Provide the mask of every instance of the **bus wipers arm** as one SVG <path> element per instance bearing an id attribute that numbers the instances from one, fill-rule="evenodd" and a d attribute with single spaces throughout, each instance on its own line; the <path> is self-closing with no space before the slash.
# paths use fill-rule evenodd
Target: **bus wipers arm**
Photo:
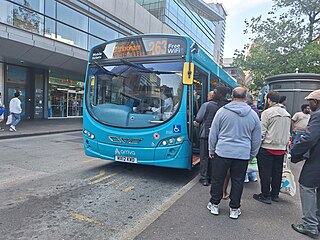
<path id="1" fill-rule="evenodd" d="M 143 72 L 147 73 L 164 74 L 173 74 L 178 72 L 173 72 L 159 71 L 155 71 L 144 67 L 136 64 L 124 59 L 120 59 L 121 62 L 129 66 L 131 66 L 141 70 Z"/>
<path id="2" fill-rule="evenodd" d="M 124 77 L 122 75 L 116 74 L 108 70 L 101 66 L 98 62 L 94 61 L 93 62 L 97 67 L 105 72 L 109 75 L 115 76 L 118 77 Z"/>

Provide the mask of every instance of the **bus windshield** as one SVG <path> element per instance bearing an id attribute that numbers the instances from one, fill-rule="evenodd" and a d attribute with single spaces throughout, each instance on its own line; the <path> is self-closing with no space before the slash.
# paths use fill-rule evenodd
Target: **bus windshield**
<path id="1" fill-rule="evenodd" d="M 174 115 L 180 106 L 183 86 L 181 81 L 182 76 L 183 62 L 147 63 L 133 63 L 124 59 L 121 65 L 109 65 L 92 62 L 89 67 L 87 90 L 87 107 L 91 115 L 101 123 L 117 127 L 139 128 L 144 127 L 154 126 L 166 121 Z"/>

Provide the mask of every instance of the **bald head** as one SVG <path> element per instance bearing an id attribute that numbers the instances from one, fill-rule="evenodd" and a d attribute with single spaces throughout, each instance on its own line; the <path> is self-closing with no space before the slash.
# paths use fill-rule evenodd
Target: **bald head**
<path id="1" fill-rule="evenodd" d="M 245 88 L 241 87 L 236 87 L 238 88 L 233 89 L 232 93 L 232 97 L 233 101 L 241 101 L 245 102 L 246 100 L 247 90 Z"/>

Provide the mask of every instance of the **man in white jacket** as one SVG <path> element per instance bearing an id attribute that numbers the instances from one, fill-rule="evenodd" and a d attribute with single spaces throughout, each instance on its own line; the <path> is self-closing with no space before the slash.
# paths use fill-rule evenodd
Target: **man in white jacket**
<path id="1" fill-rule="evenodd" d="M 20 95 L 20 91 L 16 91 L 14 95 L 14 98 L 11 99 L 9 105 L 9 109 L 10 113 L 12 116 L 12 122 L 10 127 L 10 131 L 16 131 L 16 127 L 19 122 L 20 122 L 21 118 L 21 114 L 22 110 L 21 106 L 21 102 L 19 98 L 21 94 Z"/>

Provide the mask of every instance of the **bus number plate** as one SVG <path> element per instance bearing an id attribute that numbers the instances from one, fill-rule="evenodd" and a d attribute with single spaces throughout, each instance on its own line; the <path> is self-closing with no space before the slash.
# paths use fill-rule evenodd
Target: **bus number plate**
<path id="1" fill-rule="evenodd" d="M 123 162 L 136 163 L 137 163 L 137 159 L 136 157 L 120 156 L 115 156 L 115 161 Z"/>

